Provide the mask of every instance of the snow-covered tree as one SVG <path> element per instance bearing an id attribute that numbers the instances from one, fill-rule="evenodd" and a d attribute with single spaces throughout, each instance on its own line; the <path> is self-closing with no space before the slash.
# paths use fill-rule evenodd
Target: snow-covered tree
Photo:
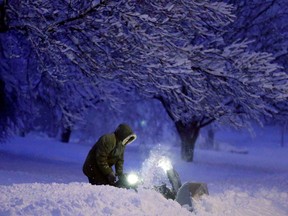
<path id="1" fill-rule="evenodd" d="M 257 53 L 248 49 L 249 41 L 236 42 L 226 46 L 222 41 L 223 28 L 229 24 L 233 18 L 230 7 L 222 5 L 221 10 L 209 2 L 202 2 L 198 4 L 192 1 L 182 6 L 183 2 L 172 4 L 160 4 L 149 10 L 150 5 L 146 5 L 137 10 L 145 14 L 146 22 L 136 22 L 140 18 L 134 15 L 129 21 L 133 23 L 139 23 L 136 29 L 132 29 L 135 35 L 142 40 L 142 44 L 147 44 L 149 56 L 142 55 L 143 66 L 139 69 L 147 72 L 145 74 L 133 72 L 126 76 L 131 80 L 131 75 L 135 77 L 133 83 L 141 90 L 141 94 L 159 99 L 163 104 L 176 126 L 182 141 L 183 159 L 193 161 L 193 151 L 195 142 L 201 128 L 216 120 L 232 123 L 239 128 L 248 120 L 254 119 L 258 120 L 263 115 L 273 116 L 277 111 L 273 104 L 287 97 L 287 77 L 273 61 L 273 57 L 268 53 Z M 202 17 L 206 22 L 201 23 L 201 20 L 189 15 L 204 14 L 208 17 Z M 183 25 L 191 27 L 190 31 L 182 31 Z M 197 19 L 198 28 L 193 24 Z M 173 17 L 181 18 L 174 22 Z M 160 17 L 164 17 L 166 22 L 162 21 Z M 193 11 L 193 5 L 198 9 Z M 149 31 L 142 31 L 146 27 Z M 191 38 L 190 42 L 184 38 Z"/>
<path id="2" fill-rule="evenodd" d="M 159 99 L 174 122 L 182 141 L 182 155 L 185 160 L 192 161 L 194 147 L 200 128 L 216 120 L 232 123 L 237 126 L 241 126 L 245 119 L 258 118 L 262 115 L 272 115 L 278 111 L 273 104 L 287 100 L 287 77 L 273 61 L 273 57 L 267 53 L 258 53 L 248 49 L 249 42 L 244 40 L 225 43 L 223 36 L 227 27 L 235 18 L 232 6 L 221 2 L 188 0 L 177 1 L 159 0 L 153 1 L 139 0 L 75 1 L 27 0 L 23 1 L 11 0 L 7 11 L 9 31 L 15 31 L 25 36 L 33 53 L 37 66 L 33 79 L 35 94 L 60 108 L 60 112 L 65 115 L 64 122 L 73 122 L 69 119 L 84 111 L 83 107 L 95 106 L 99 100 L 109 101 L 113 104 L 119 103 L 128 95 L 135 97 L 154 98 Z"/>
<path id="3" fill-rule="evenodd" d="M 235 14 L 238 18 L 234 22 L 229 25 L 230 30 L 225 35 L 225 40 L 230 42 L 236 39 L 248 39 L 254 42 L 250 46 L 257 51 L 263 51 L 273 53 L 275 57 L 276 62 L 284 66 L 287 70 L 288 66 L 287 57 L 288 53 L 287 49 L 288 43 L 288 22 L 287 24 L 288 15 L 287 11 L 288 9 L 287 0 L 268 0 L 264 1 L 258 0 L 251 1 L 245 0 L 241 1 L 233 0 L 224 0 L 227 2 L 235 6 Z"/>
<path id="4" fill-rule="evenodd" d="M 244 1 L 226 0 L 225 2 L 232 3 L 235 7 L 235 13 L 237 18 L 229 27 L 230 30 L 224 34 L 225 41 L 229 43 L 237 39 L 248 39 L 252 41 L 249 46 L 256 51 L 262 51 L 272 53 L 275 58 L 275 62 L 282 66 L 284 71 L 287 73 L 288 69 L 288 64 L 287 60 L 288 54 L 288 22 L 287 24 L 288 15 L 287 11 L 288 7 L 287 1 L 283 0 L 253 1 Z M 287 114 L 288 106 L 283 103 L 276 105 L 281 111 L 276 115 L 281 119 L 287 119 Z"/>
<path id="5" fill-rule="evenodd" d="M 22 72 L 24 72 L 27 66 L 27 61 L 23 58 L 19 58 L 19 56 L 25 56 L 29 55 L 29 49 L 27 49 L 27 44 L 23 43 L 21 44 L 17 42 L 21 39 L 21 35 L 17 34 L 13 36 L 9 33 L 5 34 L 1 33 L 0 36 L 0 45 L 1 49 L 0 56 L 1 60 L 0 62 L 1 68 L 0 79 L 2 82 L 3 91 L 1 93 L 5 99 L 5 101 L 2 108 L 10 111 L 7 113 L 1 113 L 8 121 L 4 122 L 2 127 L 12 126 L 10 127 L 16 126 L 21 131 L 23 131 L 24 127 L 29 128 L 30 126 L 31 113 L 35 112 L 34 106 L 31 106 L 32 102 L 30 97 L 30 93 L 27 87 L 26 78 L 26 74 Z M 23 107 L 20 110 L 19 107 Z"/>
<path id="6" fill-rule="evenodd" d="M 107 101 L 114 104 L 117 103 L 117 98 L 113 96 L 115 91 L 119 89 L 119 85 L 110 78 L 105 76 L 105 80 L 100 74 L 91 71 L 93 67 L 85 68 L 89 61 L 85 62 L 86 55 L 83 54 L 86 48 L 91 50 L 92 46 L 91 44 L 85 47 L 85 38 L 80 37 L 81 44 L 75 52 L 68 49 L 70 45 L 69 41 L 73 34 L 61 37 L 61 33 L 49 35 L 43 28 L 47 28 L 51 21 L 60 21 L 76 14 L 77 10 L 73 11 L 74 4 L 65 3 L 67 11 L 61 14 L 60 10 L 64 4 L 58 2 L 54 5 L 48 1 L 9 1 L 8 9 L 9 25 L 9 31 L 1 35 L 1 43 L 4 51 L 3 58 L 7 64 L 2 61 L 1 68 L 1 74 L 4 78 L 6 83 L 14 87 L 18 97 L 30 102 L 30 106 L 37 107 L 46 106 L 53 110 L 55 118 L 54 121 L 46 122 L 44 124 L 51 124 L 55 127 L 61 127 L 65 130 L 72 128 L 75 122 L 81 120 L 85 112 L 86 108 L 93 106 L 102 101 Z M 30 107 L 24 104 L 19 106 L 19 110 L 30 110 L 32 115 L 37 115 L 38 111 L 32 111 Z M 79 55 L 76 64 L 72 59 L 74 54 Z M 21 91 L 20 86 L 25 86 L 26 89 L 29 93 Z M 23 83 L 20 85 L 15 80 L 17 77 Z M 81 3 L 75 2 L 79 7 L 83 6 Z M 7 52 L 19 52 L 15 55 Z M 65 28 L 60 31 L 65 34 Z M 25 120 L 26 128 L 29 123 Z M 16 67 L 21 68 L 21 70 L 14 68 Z M 18 115 L 19 119 L 24 118 Z M 52 18 L 56 15 L 56 20 Z M 18 53 L 22 50 L 26 50 L 20 53 Z M 65 40 L 62 44 L 61 40 Z M 59 13 L 59 18 L 56 14 Z M 24 98 L 23 95 L 28 96 Z"/>

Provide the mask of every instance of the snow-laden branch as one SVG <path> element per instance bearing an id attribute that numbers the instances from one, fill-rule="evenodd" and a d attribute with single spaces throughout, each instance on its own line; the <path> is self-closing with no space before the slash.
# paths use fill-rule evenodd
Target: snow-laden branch
<path id="1" fill-rule="evenodd" d="M 221 2 L 188 0 L 174 1 L 138 1 L 134 0 L 122 1 L 61 1 L 41 0 L 31 1 L 22 1 L 17 5 L 11 5 L 9 16 L 11 20 L 11 28 L 26 35 L 31 47 L 36 57 L 35 63 L 39 67 L 35 73 L 48 74 L 47 76 L 35 76 L 38 82 L 37 91 L 41 97 L 45 87 L 50 97 L 54 96 L 53 103 L 59 103 L 62 111 L 67 117 L 65 121 L 72 118 L 74 112 L 76 116 L 88 107 L 95 107 L 99 101 L 106 101 L 114 105 L 120 104 L 123 99 L 122 91 L 127 92 L 132 89 L 140 96 L 151 98 L 158 97 L 167 104 L 168 111 L 174 120 L 189 124 L 192 121 L 207 122 L 224 119 L 236 119 L 235 123 L 239 124 L 238 117 L 257 118 L 262 115 L 271 115 L 277 111 L 271 104 L 287 100 L 287 75 L 281 71 L 279 66 L 273 63 L 274 58 L 268 53 L 252 51 L 248 49 L 250 42 L 244 40 L 226 44 L 222 37 L 228 25 L 235 20 L 232 6 Z"/>

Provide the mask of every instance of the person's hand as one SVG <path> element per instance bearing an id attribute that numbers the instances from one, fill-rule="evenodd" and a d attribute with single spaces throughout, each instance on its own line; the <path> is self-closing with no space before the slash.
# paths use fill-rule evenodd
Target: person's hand
<path id="1" fill-rule="evenodd" d="M 116 177 L 112 171 L 107 177 L 109 184 L 114 185 L 116 180 Z"/>
<path id="2" fill-rule="evenodd" d="M 118 174 L 118 178 L 121 183 L 124 183 L 126 179 L 124 174 L 120 174 L 119 176 Z"/>

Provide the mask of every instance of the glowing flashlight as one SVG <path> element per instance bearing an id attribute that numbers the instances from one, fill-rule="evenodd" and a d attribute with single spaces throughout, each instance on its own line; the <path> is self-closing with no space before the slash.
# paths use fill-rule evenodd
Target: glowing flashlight
<path id="1" fill-rule="evenodd" d="M 131 185 L 135 185 L 139 180 L 139 179 L 138 175 L 137 175 L 133 173 L 132 173 L 128 175 L 127 178 L 127 182 Z"/>
<path id="2" fill-rule="evenodd" d="M 171 162 L 168 158 L 163 157 L 163 158 L 159 160 L 158 165 L 160 167 L 166 172 L 169 170 L 171 170 L 173 168 Z"/>

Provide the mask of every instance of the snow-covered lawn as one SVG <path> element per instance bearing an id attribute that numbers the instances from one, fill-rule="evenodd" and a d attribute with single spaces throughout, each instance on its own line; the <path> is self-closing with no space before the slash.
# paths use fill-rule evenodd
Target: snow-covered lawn
<path id="1" fill-rule="evenodd" d="M 164 155 L 169 157 L 180 176 L 183 183 L 188 181 L 208 183 L 209 196 L 203 196 L 200 200 L 194 201 L 194 211 L 190 212 L 173 200 L 168 200 L 153 190 L 140 187 L 138 191 L 117 188 L 109 186 L 93 186 L 88 183 L 81 170 L 82 164 L 90 147 L 86 145 L 74 144 L 65 144 L 52 140 L 31 136 L 25 138 L 16 138 L 5 144 L 0 144 L 0 215 L 46 215 L 100 215 L 133 215 L 137 216 L 144 215 L 175 216 L 186 215 L 253 216 L 259 215 L 288 216 L 288 149 L 273 147 L 252 147 L 248 149 L 248 154 L 237 154 L 222 150 L 220 151 L 196 150 L 194 163 L 185 163 L 179 159 L 179 148 L 173 147 L 158 146 L 149 152 L 135 146 L 128 146 L 126 151 L 125 172 L 136 171 L 143 175 L 145 188 L 152 184 L 158 184 L 166 180 L 153 164 L 156 158 Z"/>

